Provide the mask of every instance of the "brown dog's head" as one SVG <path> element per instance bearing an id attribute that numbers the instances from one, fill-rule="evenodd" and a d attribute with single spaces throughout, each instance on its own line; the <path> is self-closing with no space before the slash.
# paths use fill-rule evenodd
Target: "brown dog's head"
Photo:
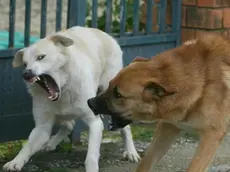
<path id="1" fill-rule="evenodd" d="M 210 35 L 207 34 L 196 40 L 170 50 L 165 51 L 149 59 L 141 57 L 137 57 L 133 62 L 123 69 L 111 80 L 108 88 L 105 92 L 98 96 L 88 100 L 88 105 L 96 115 L 99 114 L 108 114 L 112 116 L 115 122 L 117 122 L 117 128 L 123 127 L 133 121 L 147 121 L 162 120 L 172 122 L 187 121 L 192 110 L 196 111 L 195 108 L 199 106 L 203 100 L 201 98 L 205 95 L 210 94 L 214 97 L 218 97 L 218 95 L 214 96 L 214 91 L 204 91 L 208 88 L 207 84 L 218 86 L 220 87 L 224 75 L 221 66 L 223 61 L 228 64 L 229 62 L 229 38 L 226 39 L 217 35 L 210 34 Z M 209 87 L 215 90 L 219 88 Z"/>
<path id="2" fill-rule="evenodd" d="M 113 80 L 112 79 L 108 88 L 105 92 L 100 95 L 95 97 L 88 100 L 88 104 L 91 109 L 96 115 L 101 114 L 107 114 L 112 116 L 114 128 L 122 128 L 130 123 L 134 120 L 143 120 L 153 120 L 158 117 L 153 115 L 157 110 L 157 102 L 164 97 L 174 93 L 168 91 L 160 84 L 156 77 L 153 76 L 151 71 L 153 67 L 150 59 L 145 58 L 141 57 L 137 57 L 131 64 L 121 70 Z"/>

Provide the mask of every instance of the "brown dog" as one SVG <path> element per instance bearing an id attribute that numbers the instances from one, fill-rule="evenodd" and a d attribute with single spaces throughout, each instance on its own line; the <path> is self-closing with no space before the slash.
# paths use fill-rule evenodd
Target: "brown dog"
<path id="1" fill-rule="evenodd" d="M 214 156 L 216 151 L 227 131 L 230 117 L 230 40 L 219 35 L 208 34 L 196 40 L 187 43 L 179 47 L 162 53 L 150 59 L 138 57 L 129 65 L 120 71 L 115 78 L 111 81 L 108 90 L 99 96 L 88 100 L 88 104 L 95 114 L 101 114 L 99 113 L 110 114 L 115 119 L 117 127 L 122 127 L 134 121 L 158 121 L 157 129 L 153 140 L 140 164 L 137 168 L 136 172 L 149 172 L 153 163 L 157 163 L 167 151 L 182 129 L 195 129 L 200 135 L 200 142 L 195 155 L 186 172 L 204 172 L 208 170 L 208 166 L 211 162 Z"/>

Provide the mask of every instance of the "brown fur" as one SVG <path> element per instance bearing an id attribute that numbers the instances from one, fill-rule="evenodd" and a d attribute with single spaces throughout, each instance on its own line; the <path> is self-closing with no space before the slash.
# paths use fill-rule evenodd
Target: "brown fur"
<path id="1" fill-rule="evenodd" d="M 151 59 L 137 58 L 129 65 L 120 71 L 114 79 L 110 83 L 108 90 L 101 96 L 106 102 L 109 109 L 124 118 L 128 119 L 146 121 L 158 121 L 157 131 L 152 142 L 149 147 L 136 172 L 149 172 L 153 163 L 157 163 L 170 147 L 173 141 L 182 129 L 195 129 L 200 135 L 200 143 L 193 159 L 186 172 L 204 172 L 208 170 L 208 166 L 211 162 L 217 149 L 226 133 L 228 128 L 230 111 L 230 40 L 220 36 L 212 34 L 208 34 L 201 37 L 196 40 L 157 55 Z M 120 94 L 119 98 L 115 98 L 113 89 L 116 87 Z"/>

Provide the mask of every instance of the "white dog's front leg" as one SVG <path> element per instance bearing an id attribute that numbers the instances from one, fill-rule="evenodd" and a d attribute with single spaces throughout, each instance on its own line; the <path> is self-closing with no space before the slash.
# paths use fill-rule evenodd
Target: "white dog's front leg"
<path id="1" fill-rule="evenodd" d="M 138 162 L 140 161 L 140 157 L 134 145 L 133 138 L 132 139 L 131 129 L 129 125 L 125 127 L 121 130 L 122 139 L 123 137 L 124 146 L 125 150 L 123 154 L 124 158 L 129 159 L 129 160 L 134 162 Z"/>
<path id="2" fill-rule="evenodd" d="M 86 172 L 98 172 L 99 170 L 99 165 L 98 165 L 100 154 L 100 148 L 102 137 L 104 126 L 102 121 L 99 116 L 97 117 L 96 117 L 91 121 L 86 122 L 89 126 L 89 137 L 88 146 L 88 150 L 86 158 L 85 163 Z"/>
<path id="3" fill-rule="evenodd" d="M 47 144 L 45 144 L 43 148 L 42 149 L 42 150 L 47 151 L 51 151 L 55 150 L 58 144 L 67 137 L 70 132 L 69 130 L 64 127 L 60 128 L 58 132 L 53 136 L 50 139 Z"/>
<path id="4" fill-rule="evenodd" d="M 43 150 L 48 151 L 52 151 L 56 149 L 57 145 L 67 137 L 71 132 L 72 131 L 75 124 L 75 121 L 73 120 L 69 121 L 67 121 L 63 122 L 62 126 L 61 127 L 57 133 L 53 136 L 51 138 L 48 143 L 44 146 Z"/>
<path id="5" fill-rule="evenodd" d="M 28 139 L 28 141 L 23 147 L 16 157 L 11 161 L 7 163 L 3 166 L 3 169 L 7 171 L 20 171 L 26 162 L 27 163 L 31 156 L 41 149 L 44 144 L 48 141 L 51 133 L 52 126 L 51 122 L 50 124 L 40 125 L 35 127 L 32 131 Z"/>

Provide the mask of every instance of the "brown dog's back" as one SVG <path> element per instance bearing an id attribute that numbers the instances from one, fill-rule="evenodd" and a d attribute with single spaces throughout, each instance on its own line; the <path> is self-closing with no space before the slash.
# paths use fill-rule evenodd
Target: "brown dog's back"
<path id="1" fill-rule="evenodd" d="M 200 135 L 200 142 L 194 157 L 186 172 L 206 172 L 214 156 L 216 151 L 227 131 L 229 123 L 230 109 L 230 39 L 221 36 L 212 34 L 206 34 L 196 40 L 191 41 L 181 46 L 159 54 L 149 59 L 141 57 L 137 57 L 131 64 L 121 70 L 111 82 L 109 87 L 105 93 L 93 99 L 96 102 L 103 102 L 103 108 L 110 112 L 112 116 L 130 120 L 141 121 L 149 121 L 158 120 L 156 132 L 150 145 L 136 172 L 149 172 L 152 164 L 158 162 L 168 150 L 175 139 L 183 129 L 195 129 Z M 103 109 L 100 104 L 94 103 L 97 110 Z"/>
<path id="2" fill-rule="evenodd" d="M 184 113 L 183 120 L 193 122 L 188 118 L 193 118 L 197 119 L 196 115 L 200 117 L 201 126 L 198 126 L 196 121 L 197 127 L 205 127 L 206 125 L 213 125 L 217 122 L 219 127 L 220 117 L 222 122 L 227 122 L 224 116 L 229 115 L 230 111 L 230 43 L 229 39 L 212 34 L 208 34 L 193 42 L 187 45 L 183 45 L 179 47 L 160 54 L 152 58 L 148 63 L 152 63 L 152 68 L 150 69 L 151 77 L 156 78 L 157 82 L 169 91 L 177 92 L 174 97 L 172 96 L 165 100 L 158 104 L 159 112 L 163 116 L 177 108 L 186 109 L 187 113 Z M 209 114 L 208 117 L 203 118 L 204 113 Z M 196 111 L 195 114 L 191 112 Z M 219 120 L 215 119 L 219 118 Z"/>

